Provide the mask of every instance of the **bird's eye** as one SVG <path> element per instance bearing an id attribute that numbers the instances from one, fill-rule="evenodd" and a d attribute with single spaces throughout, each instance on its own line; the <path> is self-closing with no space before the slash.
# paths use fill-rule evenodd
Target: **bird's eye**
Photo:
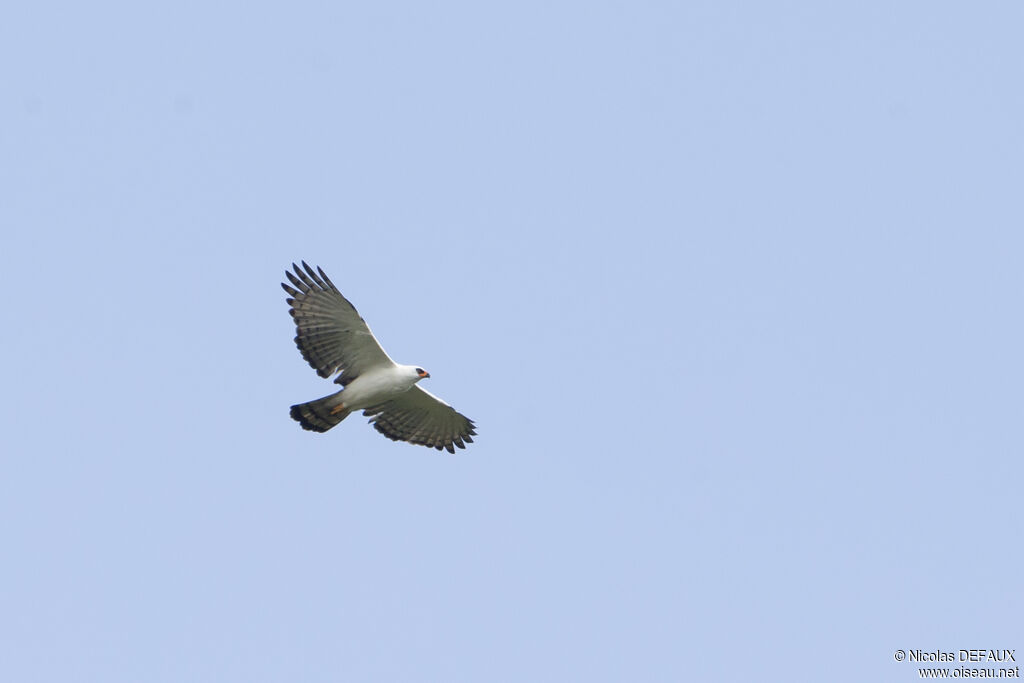
<path id="1" fill-rule="evenodd" d="M 416 368 L 417 375 L 418 374 L 424 374 L 424 370 L 421 368 Z"/>

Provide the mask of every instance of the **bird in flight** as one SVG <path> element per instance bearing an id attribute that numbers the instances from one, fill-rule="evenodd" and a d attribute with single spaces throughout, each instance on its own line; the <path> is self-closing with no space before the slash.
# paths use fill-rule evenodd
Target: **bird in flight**
<path id="1" fill-rule="evenodd" d="M 355 411 L 362 410 L 376 430 L 392 440 L 408 442 L 454 453 L 455 447 L 464 448 L 476 433 L 473 421 L 456 411 L 449 405 L 418 386 L 418 381 L 431 376 L 420 366 L 396 364 L 384 351 L 361 316 L 319 267 L 315 271 L 304 261 L 301 268 L 292 263 L 293 272 L 285 271 L 290 284 L 282 283 L 297 331 L 295 342 L 304 359 L 323 379 L 339 372 L 334 382 L 343 386 L 340 391 L 316 400 L 292 406 L 289 414 L 306 430 L 326 432 Z"/>

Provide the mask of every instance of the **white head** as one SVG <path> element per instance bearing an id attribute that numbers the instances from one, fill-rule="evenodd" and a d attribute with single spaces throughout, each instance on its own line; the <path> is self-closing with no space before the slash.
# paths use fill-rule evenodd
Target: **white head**
<path id="1" fill-rule="evenodd" d="M 403 368 L 414 380 L 415 383 L 422 379 L 430 377 L 430 374 L 420 367 L 416 366 L 403 366 Z"/>

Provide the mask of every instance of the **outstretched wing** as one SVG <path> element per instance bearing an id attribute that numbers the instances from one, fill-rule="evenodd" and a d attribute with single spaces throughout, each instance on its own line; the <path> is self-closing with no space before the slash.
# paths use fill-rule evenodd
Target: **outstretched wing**
<path id="1" fill-rule="evenodd" d="M 344 386 L 370 368 L 393 364 L 353 305 L 343 296 L 320 267 L 315 271 L 303 261 L 301 269 L 293 263 L 294 274 L 286 270 L 286 275 L 293 286 L 282 283 L 282 287 L 291 296 L 286 300 L 290 307 L 290 313 L 296 324 L 296 344 L 303 356 L 321 377 L 328 377 L 337 372 L 342 372 L 334 381 Z"/>
<path id="2" fill-rule="evenodd" d="M 455 452 L 454 447 L 465 448 L 464 444 L 473 442 L 472 436 L 476 434 L 473 421 L 456 411 L 449 405 L 416 385 L 396 398 L 365 410 L 363 414 L 370 417 L 376 430 L 393 440 L 399 440 L 439 449 L 446 448 L 450 454 Z"/>

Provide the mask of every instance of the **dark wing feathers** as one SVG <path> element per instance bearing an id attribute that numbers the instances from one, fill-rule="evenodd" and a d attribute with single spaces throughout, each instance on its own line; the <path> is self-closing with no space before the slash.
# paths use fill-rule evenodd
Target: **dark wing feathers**
<path id="1" fill-rule="evenodd" d="M 465 448 L 464 444 L 473 442 L 472 436 L 476 434 L 473 421 L 456 411 L 450 406 L 418 386 L 414 387 L 392 400 L 365 410 L 363 414 L 369 418 L 375 429 L 392 440 L 408 442 L 454 453 L 456 447 Z"/>
<path id="2" fill-rule="evenodd" d="M 304 359 L 323 377 L 329 377 L 338 371 L 342 372 L 334 382 L 345 385 L 370 367 L 389 364 L 391 360 L 380 346 L 367 325 L 355 308 L 339 291 L 320 267 L 315 272 L 304 260 L 301 268 L 292 263 L 294 273 L 286 271 L 286 275 L 292 286 L 282 283 L 282 287 L 289 295 L 290 313 L 295 321 L 297 334 L 295 341 Z"/>

